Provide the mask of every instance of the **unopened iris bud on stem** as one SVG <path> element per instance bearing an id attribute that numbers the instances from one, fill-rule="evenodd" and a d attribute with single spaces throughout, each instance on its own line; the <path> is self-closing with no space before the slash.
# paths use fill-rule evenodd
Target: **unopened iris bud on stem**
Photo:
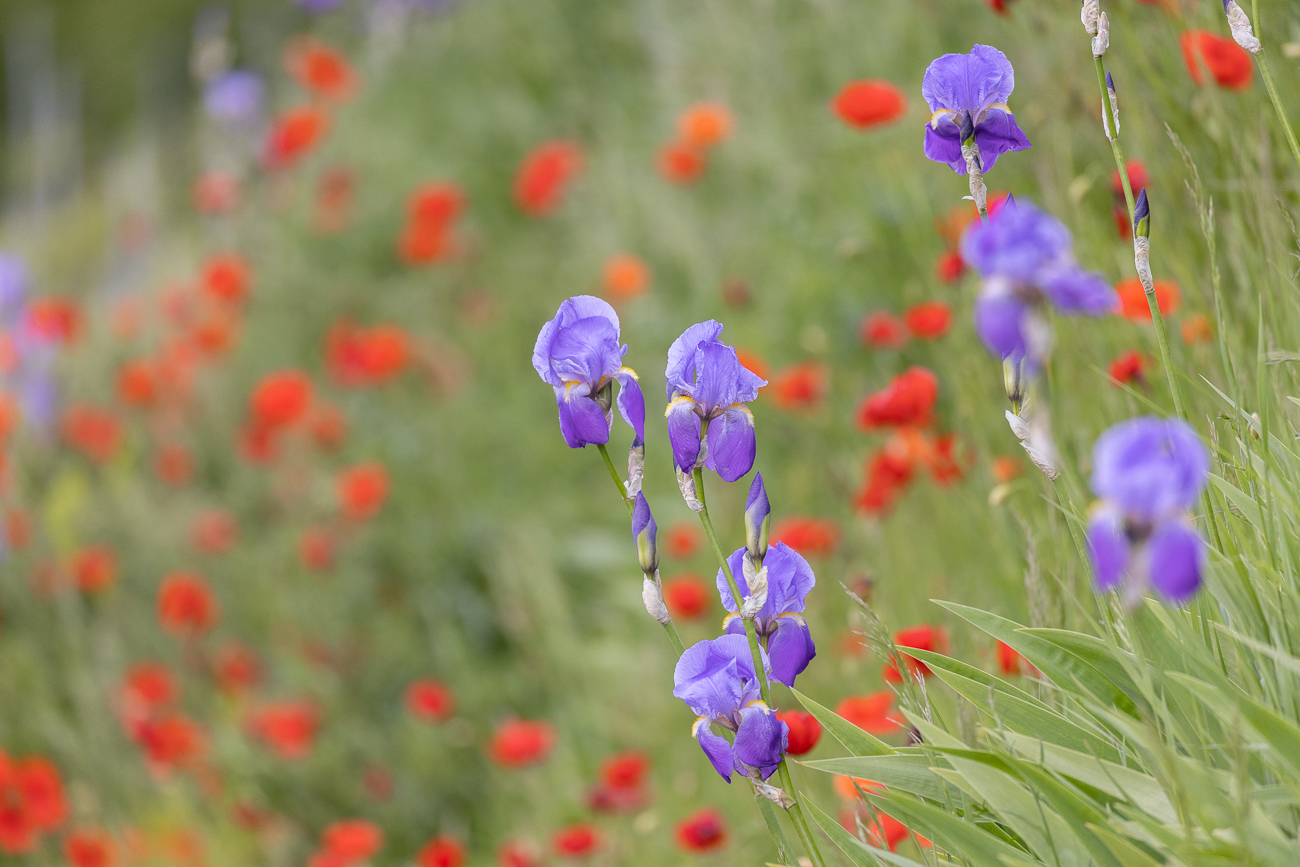
<path id="1" fill-rule="evenodd" d="M 1150 211 L 1145 188 L 1142 188 L 1137 198 L 1133 215 L 1134 237 L 1149 237 L 1149 221 Z"/>
<path id="2" fill-rule="evenodd" d="M 1023 354 L 1006 356 L 1003 360 L 1004 386 L 1007 396 L 1013 407 L 1013 412 L 1018 413 L 1025 395 L 1024 387 L 1025 381 L 1025 358 Z"/>
<path id="3" fill-rule="evenodd" d="M 644 494 L 638 493 L 635 504 L 632 519 L 632 529 L 640 567 L 647 576 L 654 575 L 658 569 L 657 528 Z"/>
<path id="4" fill-rule="evenodd" d="M 1099 15 L 1096 34 L 1092 37 L 1092 52 L 1095 58 L 1100 58 L 1104 55 L 1109 46 L 1109 26 L 1107 13 L 1103 12 Z"/>
<path id="5" fill-rule="evenodd" d="M 761 474 L 756 473 L 748 495 L 744 516 L 746 532 L 746 546 L 749 556 L 760 563 L 767 552 L 770 520 L 770 506 Z"/>
<path id="6" fill-rule="evenodd" d="M 1252 54 L 1262 51 L 1262 43 L 1254 36 L 1251 23 L 1245 13 L 1234 0 L 1224 0 L 1224 10 L 1226 14 L 1232 36 L 1239 46 Z"/>
<path id="7" fill-rule="evenodd" d="M 1103 105 L 1103 116 L 1105 131 L 1108 139 L 1113 141 L 1120 131 L 1118 100 L 1113 78 L 1111 73 L 1107 71 L 1105 79 L 1106 83 L 1109 107 Z M 1111 127 L 1111 121 L 1113 121 L 1113 133 Z"/>
<path id="8" fill-rule="evenodd" d="M 628 498 L 634 499 L 640 494 L 643 482 L 645 459 L 645 448 L 643 440 L 639 436 L 634 438 L 629 452 L 628 463 L 628 478 L 626 490 Z"/>
<path id="9" fill-rule="evenodd" d="M 1150 212 L 1145 187 L 1138 194 L 1133 216 L 1133 231 L 1135 266 L 1138 277 L 1151 304 L 1155 304 L 1154 285 L 1150 264 Z"/>

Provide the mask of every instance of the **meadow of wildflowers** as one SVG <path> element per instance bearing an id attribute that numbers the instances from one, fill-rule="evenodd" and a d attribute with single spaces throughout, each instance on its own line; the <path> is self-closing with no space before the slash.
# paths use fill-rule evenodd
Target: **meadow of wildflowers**
<path id="1" fill-rule="evenodd" d="M 84 149 L 65 87 L 79 57 L 34 57 L 28 24 L 6 17 L 7 140 L 0 269 L 0 863 L 83 866 L 259 864 L 288 867 L 618 864 L 1279 866 L 1300 863 L 1300 229 L 1300 10 L 1284 2 L 937 0 L 921 4 L 438 0 L 278 0 L 205 9 L 170 38 L 185 75 L 143 95 L 115 138 Z"/>

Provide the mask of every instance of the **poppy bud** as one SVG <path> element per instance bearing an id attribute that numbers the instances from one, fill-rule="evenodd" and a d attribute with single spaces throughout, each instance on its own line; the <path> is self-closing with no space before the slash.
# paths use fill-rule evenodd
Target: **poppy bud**
<path id="1" fill-rule="evenodd" d="M 627 497 L 632 498 L 638 497 L 641 491 L 644 474 L 645 458 L 645 448 L 643 440 L 638 436 L 634 438 L 629 452 L 628 463 L 628 478 L 626 490 Z"/>
<path id="2" fill-rule="evenodd" d="M 658 555 L 656 541 L 657 527 L 643 493 L 638 493 L 634 508 L 632 520 L 632 529 L 639 562 L 642 570 L 647 576 L 657 573 Z"/>
<path id="3" fill-rule="evenodd" d="M 760 563 L 767 552 L 770 520 L 770 506 L 760 471 L 755 475 L 748 496 L 744 514 L 746 533 L 746 546 L 749 557 Z"/>

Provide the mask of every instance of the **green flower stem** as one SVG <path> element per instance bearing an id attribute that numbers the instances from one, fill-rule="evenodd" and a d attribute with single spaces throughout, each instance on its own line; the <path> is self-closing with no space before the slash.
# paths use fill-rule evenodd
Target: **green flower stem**
<path id="1" fill-rule="evenodd" d="M 664 629 L 679 658 L 684 652 L 684 646 L 679 634 L 676 630 L 674 622 L 670 620 L 669 622 L 663 624 Z"/>
<path id="2" fill-rule="evenodd" d="M 608 453 L 606 446 L 603 444 L 598 444 L 598 449 L 622 499 L 630 515 L 633 513 L 633 506 L 631 501 L 628 497 L 626 488 L 620 475 Z"/>
<path id="3" fill-rule="evenodd" d="M 1264 52 L 1262 48 L 1255 56 L 1267 91 L 1275 111 L 1282 126 L 1294 159 L 1300 168 L 1300 146 L 1284 111 L 1267 65 Z M 1259 29 L 1261 25 L 1261 21 L 1258 11 L 1258 0 L 1252 0 L 1252 23 L 1255 29 L 1255 35 L 1259 39 Z"/>

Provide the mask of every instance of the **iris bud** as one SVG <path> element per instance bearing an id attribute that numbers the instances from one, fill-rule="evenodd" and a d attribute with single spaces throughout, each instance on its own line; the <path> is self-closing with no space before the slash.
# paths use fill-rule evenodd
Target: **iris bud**
<path id="1" fill-rule="evenodd" d="M 770 520 L 770 506 L 761 474 L 756 473 L 749 492 L 744 513 L 746 533 L 746 547 L 750 557 L 760 563 L 767 552 Z"/>
<path id="2" fill-rule="evenodd" d="M 632 519 L 632 529 L 639 563 L 642 570 L 646 575 L 655 575 L 658 567 L 658 556 L 656 539 L 657 527 L 643 493 L 638 493 Z"/>

